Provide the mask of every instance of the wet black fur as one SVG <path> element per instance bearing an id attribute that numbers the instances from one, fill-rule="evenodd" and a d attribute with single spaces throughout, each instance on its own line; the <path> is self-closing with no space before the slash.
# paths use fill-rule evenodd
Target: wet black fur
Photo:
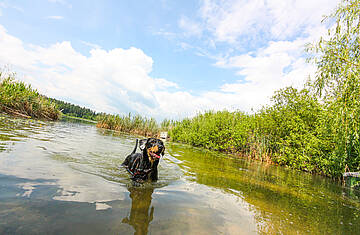
<path id="1" fill-rule="evenodd" d="M 165 147 L 163 141 L 153 138 L 149 138 L 140 140 L 140 145 L 139 147 L 142 153 L 136 153 L 138 142 L 137 138 L 136 141 L 135 147 L 131 154 L 128 155 L 122 164 L 132 176 L 131 179 L 138 182 L 144 181 L 149 179 L 155 182 L 158 178 L 158 170 L 157 168 L 160 160 L 156 158 L 152 164 L 147 155 L 147 149 L 153 147 L 157 145 L 159 150 L 155 153 L 160 156 L 164 156 Z"/>

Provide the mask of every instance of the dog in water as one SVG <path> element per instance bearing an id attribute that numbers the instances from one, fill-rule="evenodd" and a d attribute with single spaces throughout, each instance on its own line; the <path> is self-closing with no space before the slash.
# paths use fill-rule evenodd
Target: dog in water
<path id="1" fill-rule="evenodd" d="M 165 149 L 164 143 L 160 140 L 155 138 L 144 139 L 140 140 L 140 144 L 139 147 L 142 153 L 136 153 L 138 142 L 138 138 L 136 141 L 135 147 L 131 154 L 127 156 L 122 165 L 122 166 L 126 167 L 127 171 L 131 174 L 131 179 L 137 182 L 141 182 L 145 181 L 149 179 L 155 182 L 158 178 L 158 172 L 157 168 L 159 163 L 160 157 L 164 155 Z"/>

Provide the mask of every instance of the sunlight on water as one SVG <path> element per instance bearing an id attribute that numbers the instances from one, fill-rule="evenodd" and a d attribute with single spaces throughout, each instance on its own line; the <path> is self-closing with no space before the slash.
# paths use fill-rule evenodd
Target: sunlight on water
<path id="1" fill-rule="evenodd" d="M 159 165 L 159 178 L 157 182 L 134 186 L 125 170 L 120 167 L 121 163 L 134 147 L 136 137 L 97 128 L 90 124 L 75 122 L 46 122 L 11 118 L 5 115 L 0 115 L 0 234 L 69 234 L 145 234 L 149 233 L 174 234 L 247 234 L 255 233 L 286 234 L 356 234 L 360 229 L 360 213 L 359 192 L 347 189 L 331 180 L 278 167 L 266 165 L 188 146 L 174 143 L 166 143 L 166 153 Z"/>

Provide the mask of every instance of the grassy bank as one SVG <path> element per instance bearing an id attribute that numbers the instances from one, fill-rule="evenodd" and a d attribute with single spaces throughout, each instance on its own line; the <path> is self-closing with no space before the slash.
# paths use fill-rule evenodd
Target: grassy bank
<path id="1" fill-rule="evenodd" d="M 104 114 L 99 116 L 98 115 L 98 120 L 97 127 L 109 129 L 123 132 L 135 134 L 150 137 L 159 137 L 161 131 L 167 131 L 172 122 L 165 120 L 159 125 L 154 118 L 146 118 L 139 115 L 135 115 L 133 116 L 130 114 L 126 116 L 116 115 Z"/>
<path id="2" fill-rule="evenodd" d="M 6 73 L 0 72 L 0 111 L 13 115 L 24 117 L 33 118 L 37 118 L 49 120 L 55 120 L 59 119 L 60 115 L 60 111 L 57 109 L 55 104 L 51 102 L 46 98 L 38 93 L 37 90 L 31 88 L 31 86 L 24 83 L 15 80 L 15 73 Z"/>

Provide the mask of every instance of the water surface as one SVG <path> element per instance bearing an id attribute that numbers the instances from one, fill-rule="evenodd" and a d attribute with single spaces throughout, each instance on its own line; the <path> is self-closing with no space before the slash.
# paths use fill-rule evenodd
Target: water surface
<path id="1" fill-rule="evenodd" d="M 154 183 L 146 183 L 138 187 L 132 184 L 126 171 L 119 167 L 126 155 L 132 151 L 135 143 L 135 136 L 99 129 L 90 124 L 75 122 L 46 122 L 11 118 L 1 114 L 0 119 L 0 234 L 207 234 L 360 234 L 360 207 L 358 191 L 346 189 L 340 184 L 319 176 L 314 176 L 280 167 L 262 164 L 180 144 L 166 143 L 166 153 L 159 165 L 159 180 Z"/>

